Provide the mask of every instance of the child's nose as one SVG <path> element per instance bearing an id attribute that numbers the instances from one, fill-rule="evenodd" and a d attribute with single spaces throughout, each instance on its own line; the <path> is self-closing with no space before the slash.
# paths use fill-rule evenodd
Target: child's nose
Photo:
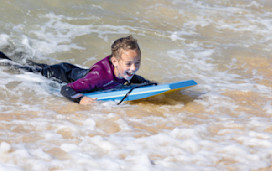
<path id="1" fill-rule="evenodd" d="M 134 64 L 133 63 L 130 67 L 131 72 L 132 71 L 135 71 L 136 69 L 136 65 Z"/>

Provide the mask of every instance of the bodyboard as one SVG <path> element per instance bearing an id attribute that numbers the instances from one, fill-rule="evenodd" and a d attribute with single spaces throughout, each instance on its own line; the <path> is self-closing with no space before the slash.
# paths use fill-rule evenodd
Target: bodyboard
<path id="1" fill-rule="evenodd" d="M 186 81 L 176 82 L 160 84 L 156 85 L 152 85 L 140 87 L 134 87 L 132 88 L 130 87 L 122 89 L 116 90 L 97 91 L 89 93 L 84 93 L 84 97 L 85 96 L 92 98 L 96 98 L 99 101 L 127 101 L 137 100 L 140 99 L 147 98 L 155 96 L 162 94 L 180 90 L 188 88 L 197 85 L 197 83 L 193 80 L 188 80 Z"/>

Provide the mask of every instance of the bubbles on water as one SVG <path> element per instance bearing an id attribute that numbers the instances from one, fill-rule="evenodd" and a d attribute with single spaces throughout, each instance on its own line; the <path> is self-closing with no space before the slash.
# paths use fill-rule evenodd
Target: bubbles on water
<path id="1" fill-rule="evenodd" d="M 264 107 L 264 111 L 265 110 L 267 114 L 272 114 L 272 101 L 267 101 Z"/>
<path id="2" fill-rule="evenodd" d="M 1 154 L 2 153 L 6 153 L 10 151 L 11 149 L 11 148 L 10 144 L 9 144 L 5 142 L 1 142 L 0 147 Z"/>
<path id="3" fill-rule="evenodd" d="M 5 34 L 0 34 L 0 49 L 1 49 L 5 48 L 8 44 L 8 42 L 9 36 Z"/>

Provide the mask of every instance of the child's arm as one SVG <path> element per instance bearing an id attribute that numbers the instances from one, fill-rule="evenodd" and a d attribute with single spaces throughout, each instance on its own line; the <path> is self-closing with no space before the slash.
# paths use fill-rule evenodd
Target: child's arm
<path id="1" fill-rule="evenodd" d="M 146 79 L 143 77 L 138 75 L 134 75 L 130 82 L 133 84 L 138 84 L 145 83 L 149 84 L 154 83 L 152 84 L 157 84 L 157 83 Z"/>
<path id="2" fill-rule="evenodd" d="M 61 90 L 61 94 L 68 99 L 76 103 L 83 104 L 91 104 L 95 102 L 96 100 L 97 99 L 91 98 L 85 96 L 84 97 L 82 93 L 78 93 L 75 91 L 70 87 L 66 85 L 64 86 L 63 86 Z"/>

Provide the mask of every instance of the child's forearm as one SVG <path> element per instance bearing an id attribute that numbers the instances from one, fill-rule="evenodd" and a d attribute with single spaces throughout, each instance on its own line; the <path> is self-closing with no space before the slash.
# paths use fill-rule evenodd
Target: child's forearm
<path id="1" fill-rule="evenodd" d="M 79 93 L 78 93 L 75 91 L 70 87 L 66 85 L 62 87 L 61 90 L 61 94 L 68 99 L 76 103 L 80 103 L 81 99 L 83 98 L 83 94 Z"/>

